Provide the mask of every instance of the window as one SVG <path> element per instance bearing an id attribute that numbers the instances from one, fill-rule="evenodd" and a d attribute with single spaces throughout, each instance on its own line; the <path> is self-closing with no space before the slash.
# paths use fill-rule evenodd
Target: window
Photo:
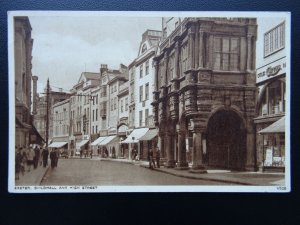
<path id="1" fill-rule="evenodd" d="M 282 23 L 280 24 L 268 32 L 264 35 L 264 55 L 265 57 L 285 47 L 285 23 Z"/>
<path id="2" fill-rule="evenodd" d="M 175 58 L 175 55 L 174 53 L 170 56 L 168 64 L 168 71 L 169 69 L 167 76 L 167 84 L 172 78 L 176 78 L 173 76 L 175 76 L 174 71 Z"/>
<path id="3" fill-rule="evenodd" d="M 125 100 L 125 111 L 128 111 L 128 97 L 126 97 Z"/>
<path id="4" fill-rule="evenodd" d="M 276 114 L 285 112 L 285 103 L 286 99 L 285 83 L 282 81 L 278 80 L 271 83 L 267 86 L 260 102 L 259 113 L 261 116 L 268 115 Z"/>
<path id="5" fill-rule="evenodd" d="M 142 47 L 142 53 L 144 53 L 147 49 L 147 45 L 145 43 Z"/>
<path id="6" fill-rule="evenodd" d="M 139 126 L 141 127 L 142 126 L 143 116 L 143 111 L 139 111 Z"/>
<path id="7" fill-rule="evenodd" d="M 114 92 L 118 91 L 117 90 L 116 88 L 117 88 L 116 84 L 114 87 Z"/>
<path id="8" fill-rule="evenodd" d="M 144 77 L 143 76 L 143 65 L 144 64 L 140 65 L 140 78 Z"/>
<path id="9" fill-rule="evenodd" d="M 139 97 L 140 102 L 144 101 L 143 100 L 143 86 L 140 86 Z"/>
<path id="10" fill-rule="evenodd" d="M 183 76 L 185 71 L 188 69 L 188 46 L 186 41 L 182 46 L 181 53 L 181 76 Z"/>
<path id="11" fill-rule="evenodd" d="M 130 87 L 131 91 L 130 89 L 130 101 L 133 102 L 134 102 L 134 84 L 131 84 Z"/>
<path id="12" fill-rule="evenodd" d="M 96 109 L 95 113 L 96 121 L 98 121 L 98 109 Z"/>
<path id="13" fill-rule="evenodd" d="M 95 126 L 96 130 L 96 133 L 98 133 L 98 125 Z"/>
<path id="14" fill-rule="evenodd" d="M 122 99 L 120 105 L 121 103 L 121 113 L 123 113 L 123 101 Z"/>
<path id="15" fill-rule="evenodd" d="M 114 109 L 116 109 L 117 99 L 117 97 L 115 97 L 114 100 Z"/>
<path id="16" fill-rule="evenodd" d="M 215 37 L 214 40 L 214 69 L 218 70 L 231 71 L 235 71 L 239 70 L 239 39 L 237 38 L 223 37 Z"/>
<path id="17" fill-rule="evenodd" d="M 145 100 L 148 100 L 149 98 L 149 83 L 146 83 L 145 88 Z"/>
<path id="18" fill-rule="evenodd" d="M 149 73 L 149 61 L 150 60 L 146 61 L 146 75 L 150 74 Z"/>
<path id="19" fill-rule="evenodd" d="M 111 89 L 111 93 L 113 93 L 113 87 L 109 88 Z"/>
<path id="20" fill-rule="evenodd" d="M 145 126 L 148 126 L 149 124 L 148 118 L 149 116 L 149 109 L 145 109 Z"/>
<path id="21" fill-rule="evenodd" d="M 112 98 L 111 103 L 111 111 L 113 111 L 113 104 L 114 102 Z"/>
<path id="22" fill-rule="evenodd" d="M 95 113 L 93 109 L 92 114 L 92 121 L 94 121 L 94 113 Z"/>

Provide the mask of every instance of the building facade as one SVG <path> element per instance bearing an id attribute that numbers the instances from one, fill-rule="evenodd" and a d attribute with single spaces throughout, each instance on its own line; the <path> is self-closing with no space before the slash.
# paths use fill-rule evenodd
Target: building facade
<path id="1" fill-rule="evenodd" d="M 28 17 L 14 17 L 14 49 L 15 75 L 15 133 L 15 147 L 25 147 L 35 143 L 42 144 L 42 139 L 33 124 L 33 118 L 31 112 L 32 101 L 31 98 L 32 79 L 35 80 L 32 76 L 32 62 L 31 64 L 32 57 L 33 39 L 31 38 L 31 34 L 32 28 Z M 35 104 L 34 109 L 35 111 Z"/>
<path id="2" fill-rule="evenodd" d="M 39 133 L 44 140 L 46 140 L 46 130 L 47 110 L 47 98 L 46 93 L 47 91 L 45 87 L 44 92 L 45 93 L 41 96 L 37 95 L 35 100 L 33 100 L 37 102 L 35 103 L 36 107 L 36 112 L 34 115 L 33 123 Z M 53 108 L 52 106 L 57 103 L 64 100 L 69 99 L 70 95 L 70 93 L 63 92 L 62 90 L 57 91 L 53 91 L 50 87 L 49 94 L 49 101 L 48 105 L 49 113 L 49 128 L 48 139 L 50 143 L 53 136 Z"/>
<path id="3" fill-rule="evenodd" d="M 71 121 L 70 128 L 70 145 L 71 151 L 75 152 L 75 154 L 80 154 L 81 151 L 86 153 L 90 150 L 89 147 L 89 142 L 91 142 L 92 119 L 92 107 L 96 100 L 96 96 L 92 95 L 93 90 L 99 86 L 100 82 L 100 73 L 82 72 L 78 81 L 73 87 L 71 91 L 70 104 L 70 115 Z M 95 109 L 98 107 L 94 107 L 94 120 L 95 118 Z"/>
<path id="4" fill-rule="evenodd" d="M 166 166 L 171 167 L 187 168 L 189 159 L 192 164 L 192 169 L 205 171 L 205 167 L 215 167 L 242 170 L 255 170 L 255 131 L 253 121 L 255 114 L 256 89 L 255 84 L 255 47 L 257 27 L 256 19 L 240 18 L 229 19 L 223 18 L 185 18 L 181 22 L 169 36 L 162 41 L 154 61 L 154 65 L 156 69 L 153 107 L 154 107 L 154 120 L 159 132 L 159 147 L 167 159 Z"/>
<path id="5" fill-rule="evenodd" d="M 154 80 L 154 74 L 153 59 L 157 50 L 160 39 L 161 41 L 162 32 L 155 30 L 147 30 L 143 33 L 142 37 L 137 58 L 129 65 L 129 88 L 130 104 L 129 123 L 130 131 L 134 131 L 136 129 L 145 128 L 141 130 L 140 129 L 139 133 L 143 132 L 147 132 L 151 128 L 155 128 L 153 117 L 153 108 L 151 104 L 153 102 Z M 134 146 L 138 152 L 138 158 L 147 160 L 148 156 L 148 150 L 154 145 L 152 141 L 153 140 L 137 141 L 137 137 L 132 137 L 135 138 L 134 143 L 129 143 L 129 153 Z M 132 142 L 132 139 L 127 141 Z"/>
<path id="6" fill-rule="evenodd" d="M 48 146 L 51 147 L 60 148 L 62 153 L 63 150 L 67 150 L 69 156 L 70 146 L 70 142 L 69 138 L 70 134 L 70 99 L 66 99 L 57 103 L 52 106 L 53 110 L 53 132 L 52 143 Z"/>
<path id="7" fill-rule="evenodd" d="M 284 127 L 284 120 L 286 108 L 286 93 L 287 53 L 286 47 L 288 46 L 286 23 L 285 19 L 277 18 L 272 18 L 272 20 L 267 23 L 263 23 L 258 28 L 259 35 L 257 39 L 257 58 L 256 63 L 257 67 L 256 80 L 256 84 L 258 89 L 257 112 L 257 117 L 255 118 L 256 130 L 257 161 L 258 165 L 261 170 L 270 169 L 284 169 L 285 165 L 285 131 L 279 129 L 279 126 Z M 279 125 L 276 129 L 267 128 L 276 122 Z"/>

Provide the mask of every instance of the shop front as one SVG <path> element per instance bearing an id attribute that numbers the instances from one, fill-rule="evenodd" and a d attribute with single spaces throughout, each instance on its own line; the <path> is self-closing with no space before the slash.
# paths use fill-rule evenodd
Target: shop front
<path id="1" fill-rule="evenodd" d="M 263 129 L 258 132 L 261 135 L 260 140 L 261 140 L 259 148 L 260 149 L 262 150 L 262 158 L 260 163 L 261 169 L 262 171 L 271 170 L 280 171 L 284 172 L 285 170 L 285 117 L 283 117 L 280 119 Z"/>
<path id="2" fill-rule="evenodd" d="M 158 130 L 156 129 L 149 129 L 146 134 L 140 138 L 139 137 L 140 147 L 140 159 L 143 160 L 148 160 L 148 158 L 149 150 L 152 149 L 155 155 L 155 149 L 157 146 L 157 140 Z"/>
<path id="3" fill-rule="evenodd" d="M 139 144 L 139 139 L 146 134 L 149 129 L 150 128 L 139 128 L 135 129 L 128 135 L 126 139 L 121 142 L 122 145 L 127 144 L 128 146 L 128 159 L 140 159 L 141 153 L 141 149 L 143 152 L 143 146 L 140 142 Z"/>

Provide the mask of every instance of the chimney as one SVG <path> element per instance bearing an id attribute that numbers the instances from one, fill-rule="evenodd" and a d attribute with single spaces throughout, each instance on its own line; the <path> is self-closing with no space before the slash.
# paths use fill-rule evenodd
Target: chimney
<path id="1" fill-rule="evenodd" d="M 32 76 L 33 84 L 33 109 L 32 114 L 35 115 L 36 115 L 37 111 L 36 112 L 37 98 L 37 84 L 38 76 Z"/>
<path id="2" fill-rule="evenodd" d="M 104 74 L 102 73 L 108 70 L 108 68 L 107 64 L 101 64 L 100 71 L 100 75 Z"/>

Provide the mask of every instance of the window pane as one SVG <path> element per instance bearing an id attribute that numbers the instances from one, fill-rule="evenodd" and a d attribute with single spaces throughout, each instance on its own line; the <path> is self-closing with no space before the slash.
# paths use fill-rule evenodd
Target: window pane
<path id="1" fill-rule="evenodd" d="M 231 54 L 230 57 L 230 70 L 234 70 L 237 71 L 238 69 L 238 55 L 236 54 Z"/>
<path id="2" fill-rule="evenodd" d="M 222 64 L 223 70 L 227 70 L 228 72 L 229 68 L 229 54 L 225 53 L 223 53 L 223 56 L 222 61 L 223 59 Z"/>
<path id="3" fill-rule="evenodd" d="M 238 53 L 239 51 L 238 39 L 236 38 L 232 38 L 231 41 L 231 52 L 234 53 Z"/>
<path id="4" fill-rule="evenodd" d="M 223 52 L 229 52 L 229 39 L 227 38 L 223 38 L 223 42 L 222 45 L 223 43 L 222 48 Z"/>
<path id="5" fill-rule="evenodd" d="M 219 53 L 215 53 L 214 65 L 214 69 L 219 70 L 221 69 L 221 54 Z"/>
<path id="6" fill-rule="evenodd" d="M 216 52 L 220 52 L 221 50 L 221 38 L 216 37 L 214 41 L 214 51 Z"/>

